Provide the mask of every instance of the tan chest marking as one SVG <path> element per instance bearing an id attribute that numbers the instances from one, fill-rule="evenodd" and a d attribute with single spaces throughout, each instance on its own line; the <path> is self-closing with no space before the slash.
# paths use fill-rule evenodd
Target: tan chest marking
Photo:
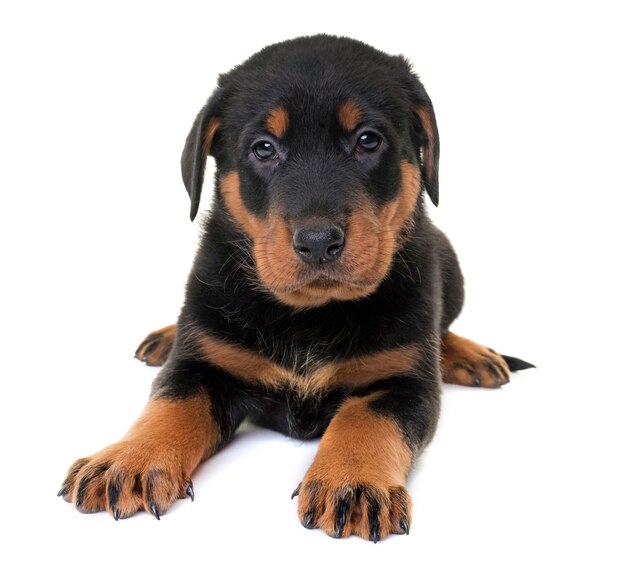
<path id="1" fill-rule="evenodd" d="M 396 375 L 413 372 L 421 357 L 419 347 L 414 344 L 401 346 L 367 355 L 363 355 L 347 359 L 323 363 L 313 361 L 304 372 L 289 369 L 282 366 L 261 354 L 206 334 L 200 334 L 195 339 L 195 353 L 208 362 L 243 380 L 260 384 L 272 389 L 277 389 L 288 386 L 300 391 L 303 395 L 311 394 L 338 386 L 355 387 L 366 386 L 381 379 Z"/>

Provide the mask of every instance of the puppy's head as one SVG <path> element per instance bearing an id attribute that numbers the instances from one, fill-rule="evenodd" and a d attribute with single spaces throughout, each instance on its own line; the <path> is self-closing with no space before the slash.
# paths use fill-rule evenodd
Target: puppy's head
<path id="1" fill-rule="evenodd" d="M 404 58 L 392 57 L 357 41 L 327 36 L 314 36 L 269 46 L 221 78 L 217 89 L 198 115 L 189 134 L 182 157 L 183 178 L 191 199 L 191 219 L 197 214 L 207 155 L 214 156 L 217 164 L 217 188 L 213 213 L 225 213 L 249 242 L 260 284 L 281 302 L 300 308 L 320 306 L 331 300 L 354 300 L 372 293 L 388 274 L 394 255 L 413 226 L 423 188 L 437 205 L 439 143 L 436 123 L 430 98 Z"/>

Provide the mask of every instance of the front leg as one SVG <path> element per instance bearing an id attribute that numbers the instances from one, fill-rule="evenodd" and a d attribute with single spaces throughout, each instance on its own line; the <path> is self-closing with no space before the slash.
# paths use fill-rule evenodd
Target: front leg
<path id="1" fill-rule="evenodd" d="M 298 512 L 302 524 L 308 528 L 320 528 L 332 537 L 345 537 L 354 534 L 376 542 L 390 534 L 408 534 L 411 521 L 411 499 L 406 489 L 406 479 L 413 461 L 430 440 L 434 432 L 439 412 L 440 385 L 436 376 L 405 376 L 388 378 L 356 393 L 347 399 L 333 418 L 322 438 L 316 458 L 295 493 L 299 495 Z"/>
<path id="2" fill-rule="evenodd" d="M 74 504 L 79 511 L 88 513 L 106 510 L 116 519 L 128 517 L 141 510 L 151 512 L 157 519 L 179 498 L 194 496 L 191 480 L 192 473 L 201 462 L 215 452 L 219 445 L 225 442 L 233 432 L 234 423 L 221 421 L 218 415 L 224 411 L 218 404 L 224 402 L 225 395 L 221 393 L 219 403 L 210 389 L 202 385 L 202 374 L 211 368 L 172 363 L 164 368 L 155 383 L 151 397 L 143 412 L 122 439 L 89 457 L 79 459 L 71 467 L 59 493 L 66 501 Z"/>

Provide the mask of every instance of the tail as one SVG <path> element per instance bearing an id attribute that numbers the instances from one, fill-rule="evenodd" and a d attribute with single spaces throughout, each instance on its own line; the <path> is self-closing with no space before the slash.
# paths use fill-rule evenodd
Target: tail
<path id="1" fill-rule="evenodd" d="M 536 368 L 536 366 L 530 363 L 520 359 L 513 357 L 505 355 L 501 355 L 508 367 L 510 371 L 519 371 L 531 368 Z"/>

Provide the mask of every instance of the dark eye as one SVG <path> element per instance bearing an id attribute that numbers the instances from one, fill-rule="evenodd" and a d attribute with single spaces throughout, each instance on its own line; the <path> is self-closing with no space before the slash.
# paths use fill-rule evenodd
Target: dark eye
<path id="1" fill-rule="evenodd" d="M 252 150 L 256 158 L 262 161 L 267 160 L 274 158 L 276 154 L 276 150 L 270 142 L 266 141 L 259 141 L 253 145 Z"/>
<path id="2" fill-rule="evenodd" d="M 381 144 L 382 138 L 377 134 L 373 132 L 363 132 L 359 137 L 357 143 L 357 148 L 363 151 L 369 152 L 373 152 L 377 150 Z"/>

